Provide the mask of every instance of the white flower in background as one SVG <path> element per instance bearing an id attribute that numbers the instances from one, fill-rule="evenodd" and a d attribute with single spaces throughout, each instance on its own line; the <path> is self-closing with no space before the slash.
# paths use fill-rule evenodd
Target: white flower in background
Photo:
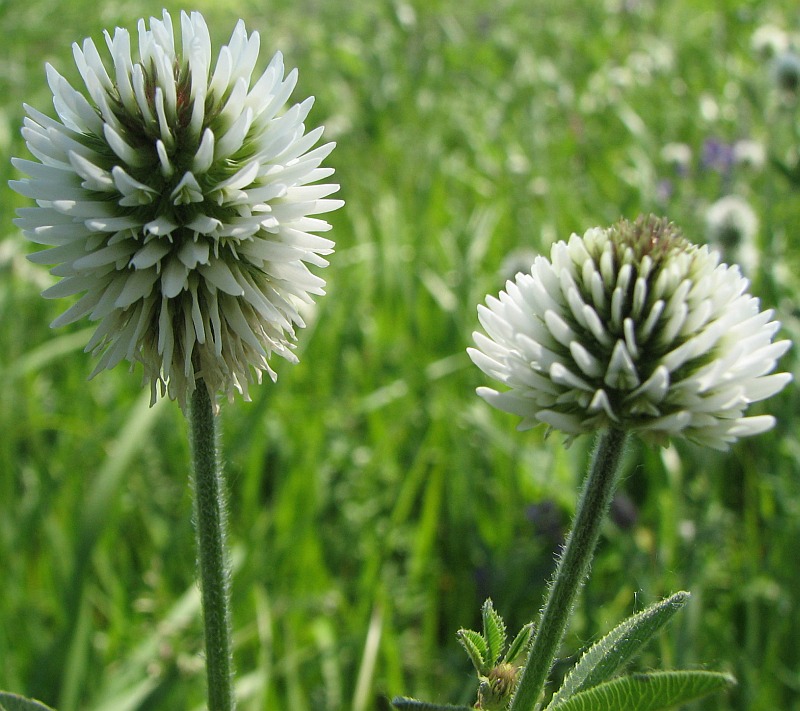
<path id="1" fill-rule="evenodd" d="M 747 168 L 757 171 L 761 170 L 766 164 L 766 151 L 763 143 L 753 140 L 747 139 L 743 139 L 736 142 L 733 146 L 733 159 L 735 164 Z"/>
<path id="2" fill-rule="evenodd" d="M 531 266 L 537 257 L 537 253 L 532 249 L 528 248 L 521 248 L 513 251 L 506 255 L 502 262 L 498 271 L 499 276 L 504 280 L 513 278 L 520 272 L 526 272 L 530 270 Z"/>
<path id="3" fill-rule="evenodd" d="M 736 267 L 719 263 L 718 253 L 690 244 L 668 221 L 649 217 L 632 223 L 623 220 L 608 229 L 595 228 L 553 245 L 550 260 L 539 255 L 528 274 L 520 274 L 495 298 L 490 296 L 477 310 L 486 335 L 476 331 L 470 357 L 482 371 L 508 388 L 502 392 L 481 386 L 477 393 L 495 407 L 522 417 L 521 430 L 543 423 L 573 436 L 610 427 L 635 431 L 660 443 L 675 435 L 722 450 L 737 439 L 766 431 L 774 425 L 773 416 L 743 416 L 748 405 L 779 392 L 792 377 L 786 373 L 772 374 L 778 358 L 790 348 L 790 341 L 771 342 L 780 325 L 772 319 L 772 311 L 760 311 L 758 300 L 747 293 L 748 282 Z"/>
<path id="4" fill-rule="evenodd" d="M 790 39 L 788 34 L 782 29 L 774 25 L 767 24 L 758 27 L 754 32 L 751 38 L 751 47 L 757 56 L 767 60 L 772 58 L 788 49 L 790 45 Z"/>
<path id="5" fill-rule="evenodd" d="M 663 161 L 674 168 L 679 174 L 684 175 L 688 172 L 691 166 L 692 158 L 692 150 L 686 143 L 671 142 L 664 145 L 661 150 L 660 154 Z"/>
<path id="6" fill-rule="evenodd" d="M 758 231 L 758 218 L 749 203 L 738 195 L 727 195 L 713 203 L 705 212 L 706 235 L 709 242 L 718 247 L 726 259 L 736 262 L 745 268 L 745 273 L 751 273 L 757 267 L 758 255 L 755 245 L 755 238 Z"/>
<path id="7" fill-rule="evenodd" d="M 773 69 L 774 81 L 785 99 L 790 101 L 796 99 L 800 88 L 800 55 L 790 50 L 782 53 L 776 56 L 773 62 Z"/>
<path id="8" fill-rule="evenodd" d="M 30 178 L 11 182 L 15 191 L 36 200 L 37 206 L 20 210 L 16 222 L 33 242 L 54 246 L 30 256 L 33 262 L 57 265 L 50 271 L 62 280 L 43 293 L 48 298 L 84 294 L 51 325 L 62 326 L 86 316 L 99 324 L 86 349 L 101 355 L 93 375 L 122 361 L 141 362 L 154 399 L 166 394 L 184 404 L 200 378 L 212 394 L 220 390 L 232 397 L 236 389 L 248 398 L 248 383 L 260 381 L 263 370 L 275 379 L 267 360 L 273 352 L 294 362 L 295 328 L 304 325 L 297 306 L 324 292 L 324 281 L 308 271 L 307 264 L 323 268 L 334 243 L 313 233 L 328 231 L 329 223 L 313 216 L 339 208 L 343 202 L 328 198 L 339 185 L 317 183 L 334 172 L 319 165 L 334 147 L 333 142 L 314 148 L 322 134 L 322 127 L 306 133 L 304 123 L 314 99 L 283 109 L 296 83 L 296 70 L 285 76 L 282 55 L 276 53 L 261 77 L 251 81 L 261 45 L 258 33 L 248 34 L 241 20 L 213 66 L 208 27 L 200 13 L 180 14 L 180 50 L 176 47 L 171 16 L 164 10 L 162 20 L 138 21 L 137 60 L 133 59 L 130 33 L 119 28 L 104 37 L 112 61 L 106 63 L 92 40 L 73 45 L 74 57 L 85 87 L 77 90 L 49 64 L 47 68 L 57 120 L 29 106 L 22 133 L 36 161 L 15 159 L 13 164 Z"/>

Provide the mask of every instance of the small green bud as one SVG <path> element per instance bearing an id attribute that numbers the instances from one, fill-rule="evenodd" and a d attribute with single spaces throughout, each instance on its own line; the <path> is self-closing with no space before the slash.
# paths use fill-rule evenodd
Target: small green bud
<path id="1" fill-rule="evenodd" d="M 518 682 L 518 668 L 508 663 L 501 663 L 492 669 L 486 677 L 481 677 L 478 693 L 478 700 L 476 708 L 486 711 L 505 711 Z"/>

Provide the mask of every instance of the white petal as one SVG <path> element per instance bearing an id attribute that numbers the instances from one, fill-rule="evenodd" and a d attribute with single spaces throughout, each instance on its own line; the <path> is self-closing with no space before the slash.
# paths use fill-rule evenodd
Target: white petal
<path id="1" fill-rule="evenodd" d="M 572 341 L 576 339 L 576 334 L 558 313 L 552 310 L 547 310 L 544 315 L 544 321 L 555 339 L 561 344 L 568 347 Z"/>
<path id="2" fill-rule="evenodd" d="M 535 413 L 536 419 L 549 425 L 554 428 L 569 434 L 580 434 L 587 431 L 580 417 L 576 415 L 561 413 L 556 411 L 544 409 Z"/>
<path id="3" fill-rule="evenodd" d="M 139 270 L 130 270 L 125 281 L 125 285 L 115 303 L 116 308 L 126 308 L 135 302 L 145 298 L 151 294 L 155 283 L 158 279 L 158 274 L 155 269 Z"/>
<path id="4" fill-rule="evenodd" d="M 237 118 L 237 119 L 227 131 L 216 143 L 214 157 L 215 162 L 221 161 L 230 156 L 240 149 L 249 129 L 253 119 L 253 111 L 248 107 L 243 114 Z"/>
<path id="5" fill-rule="evenodd" d="M 652 403 L 660 404 L 668 392 L 670 384 L 670 374 L 668 369 L 663 366 L 657 366 L 653 372 L 647 380 L 634 390 L 625 398 L 626 402 L 631 402 L 639 398 L 645 398 Z"/>
<path id="6" fill-rule="evenodd" d="M 115 186 L 111 173 L 93 163 L 83 156 L 71 151 L 68 154 L 69 161 L 75 171 L 84 181 L 82 185 L 85 189 L 101 192 L 110 192 L 114 190 Z"/>
<path id="7" fill-rule="evenodd" d="M 154 199 L 157 193 L 154 189 L 143 183 L 132 178 L 126 171 L 119 166 L 114 166 L 111 172 L 115 186 L 124 197 L 118 203 L 123 206 L 138 206 L 150 204 Z"/>
<path id="8" fill-rule="evenodd" d="M 209 197 L 216 197 L 219 204 L 234 202 L 250 202 L 250 196 L 241 189 L 252 185 L 258 174 L 260 165 L 257 161 L 251 161 L 236 173 L 232 176 L 214 186 L 209 192 Z"/>
<path id="9" fill-rule="evenodd" d="M 767 431 L 773 428 L 776 422 L 775 417 L 767 415 L 738 418 L 737 423 L 728 429 L 728 434 L 733 437 L 743 437 L 756 435 Z"/>
<path id="10" fill-rule="evenodd" d="M 220 111 L 219 118 L 223 126 L 230 125 L 242 115 L 245 107 L 245 101 L 247 94 L 247 81 L 243 78 L 239 78 L 235 82 L 224 106 Z"/>
<path id="11" fill-rule="evenodd" d="M 98 320 L 106 316 L 116 310 L 115 303 L 125 284 L 125 279 L 118 275 L 114 274 L 110 280 L 96 306 L 90 315 L 90 320 Z"/>
<path id="12" fill-rule="evenodd" d="M 243 296 L 244 290 L 236 280 L 228 266 L 221 259 L 215 259 L 207 264 L 201 264 L 198 268 L 201 275 L 217 288 L 223 292 L 235 296 Z"/>
<path id="13" fill-rule="evenodd" d="M 274 56 L 264 73 L 252 87 L 247 98 L 248 106 L 252 107 L 257 116 L 262 120 L 271 120 L 286 102 L 296 85 L 298 74 L 295 68 L 282 80 L 284 71 L 282 55 L 279 51 Z M 265 103 L 264 96 L 270 96 L 270 100 Z"/>
<path id="14" fill-rule="evenodd" d="M 204 198 L 201 186 L 195 177 L 191 172 L 186 172 L 177 185 L 170 194 L 170 200 L 176 205 L 183 205 L 202 202 Z"/>
<path id="15" fill-rule="evenodd" d="M 264 348 L 262 344 L 255 335 L 250 325 L 242 312 L 238 300 L 234 299 L 227 299 L 223 313 L 226 320 L 235 333 L 244 341 L 258 352 L 265 353 Z"/>
<path id="16" fill-rule="evenodd" d="M 136 217 L 130 216 L 122 216 L 120 217 L 102 217 L 86 220 L 85 224 L 91 230 L 101 232 L 116 232 L 128 229 L 137 228 L 141 226 L 140 222 Z"/>
<path id="17" fill-rule="evenodd" d="M 166 262 L 161 275 L 161 290 L 164 297 L 171 300 L 188 287 L 187 279 L 189 270 L 181 261 L 176 258 L 172 258 Z"/>
<path id="18" fill-rule="evenodd" d="M 663 417 L 655 418 L 644 423 L 637 427 L 637 429 L 644 430 L 648 430 L 663 431 L 669 434 L 677 434 L 690 425 L 692 418 L 691 413 L 684 411 L 680 411 Z"/>
<path id="19" fill-rule="evenodd" d="M 175 167 L 170 158 L 168 153 L 167 144 L 161 140 L 156 141 L 156 150 L 159 163 L 159 169 L 163 177 L 169 179 L 174 175 Z"/>
<path id="20" fill-rule="evenodd" d="M 137 252 L 131 261 L 131 265 L 136 269 L 142 270 L 147 269 L 157 264 L 171 249 L 170 244 L 165 240 L 153 239 L 140 249 Z"/>
<path id="21" fill-rule="evenodd" d="M 192 166 L 192 170 L 198 174 L 205 174 L 213 163 L 215 142 L 214 133 L 210 128 L 206 128 L 202 136 L 200 144 L 193 159 Z"/>
<path id="22" fill-rule="evenodd" d="M 588 413 L 597 413 L 602 412 L 610 419 L 614 422 L 619 422 L 619 418 L 614 411 L 607 394 L 604 390 L 598 388 L 587 408 Z"/>
<path id="23" fill-rule="evenodd" d="M 640 383 L 640 379 L 635 364 L 622 340 L 618 340 L 614 347 L 607 369 L 604 381 L 609 387 L 620 390 L 626 390 L 637 387 Z"/>
<path id="24" fill-rule="evenodd" d="M 136 250 L 136 244 L 131 241 L 122 241 L 93 252 L 75 261 L 73 265 L 77 270 L 86 270 L 113 264 L 124 257 L 125 261 Z"/>
<path id="25" fill-rule="evenodd" d="M 143 167 L 147 165 L 149 161 L 148 156 L 143 152 L 135 148 L 125 141 L 123 137 L 108 124 L 104 124 L 104 135 L 108 144 L 117 156 L 131 166 L 136 167 Z"/>
<path id="26" fill-rule="evenodd" d="M 79 276 L 67 277 L 42 292 L 42 296 L 46 299 L 59 299 L 64 296 L 71 296 L 74 294 L 79 294 L 83 291 L 86 291 L 86 279 Z"/>
<path id="27" fill-rule="evenodd" d="M 574 388 L 592 393 L 594 389 L 591 385 L 560 363 L 553 363 L 549 369 L 549 374 L 554 383 L 570 388 Z"/>
<path id="28" fill-rule="evenodd" d="M 140 64 L 133 65 L 132 76 L 132 82 L 138 110 L 141 112 L 144 123 L 149 127 L 151 127 L 156 124 L 156 119 L 151 107 L 147 94 L 146 81 L 144 72 Z"/>
<path id="29" fill-rule="evenodd" d="M 187 240 L 178 251 L 177 256 L 189 269 L 193 269 L 199 264 L 207 264 L 209 260 L 209 244 L 204 240 L 199 241 Z"/>
<path id="30" fill-rule="evenodd" d="M 167 236 L 177 229 L 178 225 L 176 224 L 165 215 L 161 215 L 154 220 L 144 225 L 143 229 L 146 234 L 151 234 L 157 236 Z"/>
<path id="31" fill-rule="evenodd" d="M 41 180 L 31 180 L 27 179 L 10 181 L 9 184 L 13 190 L 21 195 L 37 200 L 50 201 L 62 201 L 62 205 L 68 202 L 75 204 L 87 197 L 83 189 L 66 181 L 73 176 L 64 175 L 64 180 L 45 181 Z"/>
<path id="32" fill-rule="evenodd" d="M 576 363 L 583 373 L 591 378 L 596 378 L 602 375 L 604 371 L 600 361 L 587 350 L 582 344 L 577 341 L 573 341 L 569 346 L 571 354 Z"/>
<path id="33" fill-rule="evenodd" d="M 746 384 L 745 387 L 745 394 L 750 402 L 757 402 L 768 398 L 781 391 L 792 379 L 792 375 L 787 373 L 780 373 L 759 378 Z"/>
<path id="34" fill-rule="evenodd" d="M 171 127 L 171 120 L 167 113 L 167 108 L 165 102 L 165 98 L 166 94 L 161 86 L 157 86 L 154 95 L 154 101 L 159 129 L 160 138 L 156 144 L 162 172 L 165 176 L 171 175 L 170 162 L 167 156 L 167 149 L 174 149 L 175 140 Z"/>
<path id="35" fill-rule="evenodd" d="M 189 230 L 202 235 L 212 235 L 221 236 L 221 232 L 223 225 L 221 221 L 203 214 L 198 214 L 189 222 L 184 226 Z"/>

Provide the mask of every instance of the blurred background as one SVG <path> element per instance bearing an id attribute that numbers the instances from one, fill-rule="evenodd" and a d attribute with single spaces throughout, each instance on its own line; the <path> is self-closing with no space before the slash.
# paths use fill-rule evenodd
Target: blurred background
<path id="1" fill-rule="evenodd" d="M 800 17 L 793 1 L 655 0 L 350 0 L 201 0 L 191 8 L 203 11 L 219 48 L 240 17 L 262 36 L 262 68 L 276 49 L 301 73 L 293 99 L 317 96 L 309 121 L 339 145 L 329 159 L 347 206 L 330 216 L 337 249 L 323 275 L 330 285 L 300 335 L 297 366 L 274 360 L 279 380 L 253 389 L 251 403 L 222 404 L 223 441 L 231 498 L 235 654 L 242 711 L 383 711 L 394 694 L 472 705 L 475 689 L 470 663 L 455 641 L 458 627 L 478 628 L 480 605 L 490 596 L 513 632 L 537 614 L 556 550 L 570 521 L 591 441 L 582 437 L 567 450 L 557 432 L 545 441 L 543 428 L 518 434 L 516 419 L 491 410 L 473 392 L 486 381 L 464 353 L 477 326 L 476 306 L 558 239 L 646 211 L 669 216 L 696 243 L 713 242 L 744 269 L 764 307 L 775 307 L 786 336 L 798 343 L 800 140 Z M 53 332 L 47 326 L 67 305 L 38 296 L 55 279 L 23 258 L 32 248 L 10 221 L 24 201 L 5 186 L 15 173 L 7 160 L 0 162 L 0 552 L 0 688 L 38 698 L 63 711 L 201 710 L 205 686 L 183 415 L 173 401 L 149 408 L 140 373 L 120 367 L 86 382 L 94 362 L 82 351 L 92 327 L 86 322 Z M 637 662 L 641 668 L 688 666 L 731 671 L 740 683 L 730 694 L 704 700 L 699 709 L 749 711 L 800 710 L 800 563 L 800 450 L 792 421 L 799 403 L 793 386 L 756 411 L 776 414 L 777 428 L 721 454 L 683 444 L 657 450 L 634 442 L 626 461 L 624 478 L 564 649 L 572 655 L 631 613 L 675 590 L 691 590 L 692 602 Z M 0 145 L 5 156 L 28 156 L 19 133 L 25 102 L 52 114 L 44 62 L 77 82 L 70 44 L 119 25 L 134 31 L 138 18 L 161 14 L 161 6 L 141 0 L 2 0 L 0 9 Z M 796 349 L 782 360 L 781 369 L 797 372 Z"/>

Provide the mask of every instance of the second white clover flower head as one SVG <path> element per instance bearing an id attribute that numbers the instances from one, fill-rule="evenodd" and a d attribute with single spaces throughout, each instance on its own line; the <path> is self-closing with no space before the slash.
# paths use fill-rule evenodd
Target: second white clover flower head
<path id="1" fill-rule="evenodd" d="M 720 263 L 717 252 L 691 244 L 666 220 L 647 217 L 633 223 L 623 220 L 608 229 L 594 228 L 553 245 L 549 259 L 539 255 L 528 274 L 519 274 L 496 298 L 489 296 L 477 310 L 485 333 L 474 333 L 475 347 L 468 350 L 474 364 L 506 389 L 478 388 L 478 394 L 496 408 L 522 417 L 521 430 L 543 423 L 572 437 L 606 428 L 626 429 L 661 443 L 678 436 L 722 451 L 739 438 L 757 434 L 774 426 L 773 416 L 744 416 L 748 406 L 780 391 L 792 379 L 788 373 L 773 374 L 778 359 L 790 348 L 789 340 L 772 341 L 780 326 L 747 291 L 748 283 L 736 267 Z"/>
<path id="2" fill-rule="evenodd" d="M 56 120 L 27 105 L 23 135 L 36 161 L 15 159 L 13 164 L 30 178 L 11 182 L 15 191 L 36 200 L 37 206 L 20 210 L 17 223 L 32 241 L 53 247 L 30 256 L 34 262 L 57 265 L 50 271 L 62 279 L 43 294 L 49 298 L 83 294 L 53 325 L 65 325 L 86 316 L 99 325 L 86 348 L 100 355 L 95 373 L 124 361 L 141 362 L 154 398 L 167 394 L 184 405 L 200 378 L 212 393 L 241 391 L 247 398 L 249 382 L 260 381 L 262 371 L 275 378 L 267 360 L 273 352 L 292 361 L 295 329 L 304 325 L 297 306 L 324 292 L 324 281 L 306 267 L 325 267 L 334 242 L 318 235 L 331 227 L 318 216 L 344 204 L 329 197 L 339 185 L 319 182 L 334 172 L 320 166 L 335 144 L 317 146 L 323 128 L 306 132 L 304 123 L 314 99 L 283 109 L 297 81 L 296 69 L 285 76 L 282 54 L 276 53 L 261 76 L 252 81 L 260 46 L 259 33 L 248 34 L 241 20 L 213 64 L 209 29 L 200 13 L 181 14 L 177 48 L 171 16 L 165 10 L 161 19 L 139 20 L 135 59 L 129 32 L 119 28 L 104 37 L 111 62 L 106 63 L 91 38 L 72 49 L 84 86 L 77 90 L 49 64 L 46 69 L 57 116 Z"/>

